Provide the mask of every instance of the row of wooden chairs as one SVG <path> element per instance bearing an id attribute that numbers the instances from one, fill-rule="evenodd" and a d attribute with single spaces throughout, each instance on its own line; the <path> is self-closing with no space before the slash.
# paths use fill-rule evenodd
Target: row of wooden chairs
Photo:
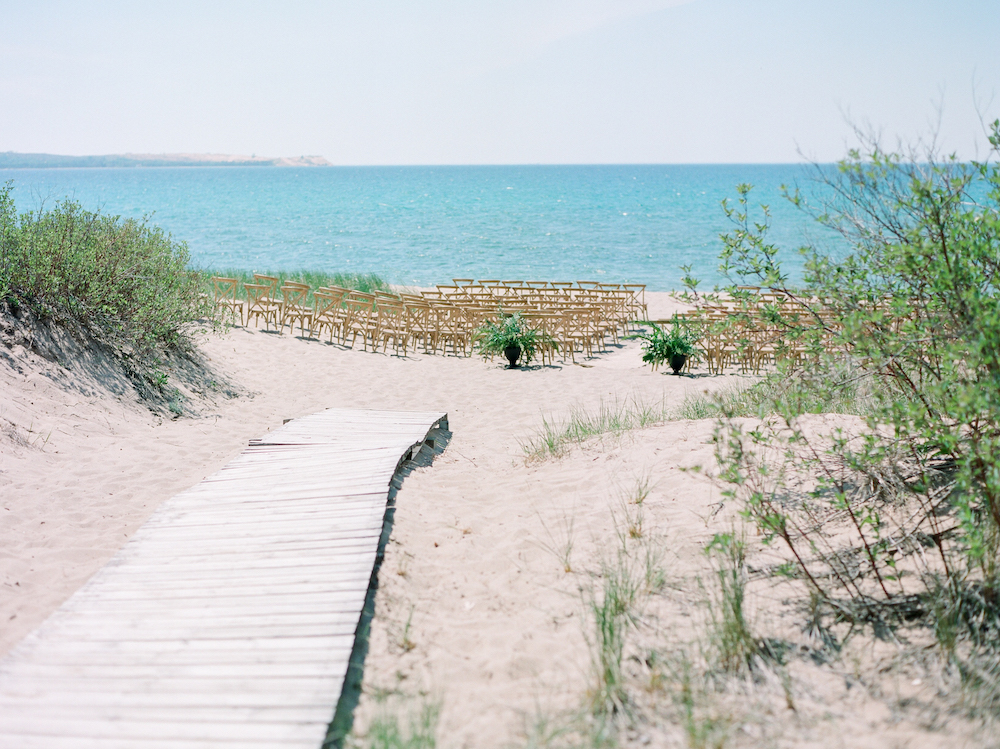
<path id="1" fill-rule="evenodd" d="M 611 284 L 546 284 L 531 282 L 461 283 L 415 294 L 377 291 L 371 294 L 333 286 L 310 291 L 309 285 L 254 273 L 253 282 L 244 284 L 245 301 L 239 297 L 239 281 L 233 278 L 213 277 L 216 306 L 241 324 L 272 325 L 283 333 L 286 325 L 292 332 L 297 324 L 302 335 L 324 337 L 353 348 L 359 343 L 366 349 L 388 351 L 390 344 L 396 353 L 420 349 L 427 353 L 441 352 L 463 356 L 472 354 L 475 331 L 487 322 L 497 320 L 503 315 L 519 311 L 546 341 L 539 351 L 543 363 L 559 357 L 575 361 L 577 352 L 587 357 L 606 347 L 609 336 L 615 342 L 639 312 L 645 310 L 644 286 L 634 285 L 627 289 Z"/>
<path id="2" fill-rule="evenodd" d="M 493 305 L 504 305 L 517 304 L 542 310 L 561 304 L 572 306 L 588 306 L 595 305 L 603 307 L 622 325 L 627 325 L 633 321 L 646 319 L 648 315 L 644 284 L 618 284 L 589 281 L 562 282 L 503 280 L 453 279 L 453 285 L 437 285 L 437 291 L 442 297 L 450 299 L 466 299 L 480 304 Z"/>
<path id="3" fill-rule="evenodd" d="M 783 317 L 823 323 L 824 332 L 820 340 L 821 345 L 829 351 L 835 346 L 835 337 L 841 326 L 835 317 L 820 307 L 808 307 L 800 302 L 774 293 L 752 290 L 749 299 L 736 301 L 725 300 L 699 306 L 691 311 L 677 316 L 699 334 L 700 357 L 710 374 L 723 374 L 727 367 L 738 367 L 744 373 L 758 374 L 766 367 L 774 365 L 783 360 L 797 361 L 810 355 L 811 351 L 803 342 L 790 338 L 786 329 L 770 322 L 765 313 L 766 307 L 773 305 L 779 307 Z M 655 321 L 666 326 L 672 321 Z"/>

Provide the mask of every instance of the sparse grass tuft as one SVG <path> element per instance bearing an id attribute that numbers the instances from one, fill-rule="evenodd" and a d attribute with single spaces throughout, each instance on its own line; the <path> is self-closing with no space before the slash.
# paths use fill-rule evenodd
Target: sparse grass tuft
<path id="1" fill-rule="evenodd" d="M 436 702 L 424 702 L 418 707 L 407 703 L 402 699 L 382 698 L 376 714 L 365 732 L 362 736 L 351 736 L 347 745 L 353 749 L 435 749 L 437 725 L 440 713 L 440 704 Z"/>
<path id="2" fill-rule="evenodd" d="M 623 541 L 613 559 L 602 558 L 600 571 L 601 591 L 592 590 L 587 601 L 594 628 L 588 639 L 590 645 L 594 683 L 591 693 L 591 712 L 594 717 L 606 721 L 625 712 L 629 702 L 625 687 L 622 666 L 627 628 L 635 623 L 635 609 L 642 587 L 635 565 Z"/>
<path id="3" fill-rule="evenodd" d="M 593 640 L 591 644 L 595 681 L 591 696 L 591 708 L 594 716 L 606 718 L 624 711 L 628 698 L 624 683 L 622 668 L 627 620 L 621 609 L 622 600 L 618 599 L 610 592 L 606 582 L 603 595 L 592 597 L 589 605 L 594 624 Z"/>
<path id="4" fill-rule="evenodd" d="M 413 615 L 415 610 L 415 606 L 411 604 L 408 616 L 400 636 L 399 646 L 403 653 L 407 653 L 411 651 L 416 647 L 416 643 L 410 637 L 412 626 Z"/>
<path id="5" fill-rule="evenodd" d="M 666 585 L 667 577 L 663 561 L 664 553 L 663 539 L 655 535 L 648 535 L 644 538 L 642 547 L 643 551 L 643 572 L 644 592 L 648 594 L 658 593 Z"/>
<path id="6" fill-rule="evenodd" d="M 846 361 L 832 361 L 826 369 L 790 372 L 773 372 L 754 380 L 738 380 L 710 394 L 688 396 L 672 414 L 672 418 L 695 420 L 713 418 L 765 417 L 774 414 L 794 416 L 810 413 L 831 413 L 867 416 L 874 412 L 879 402 L 900 396 L 891 392 L 886 382 Z M 815 376 L 817 371 L 822 371 L 822 377 Z"/>
<path id="7" fill-rule="evenodd" d="M 953 676 L 957 676 L 958 686 L 956 692 L 959 705 L 969 716 L 993 721 L 1000 719 L 1000 657 L 993 648 L 976 647 L 963 656 L 953 655 L 950 660 L 950 670 Z"/>
<path id="8" fill-rule="evenodd" d="M 644 518 L 643 503 L 651 491 L 649 476 L 637 479 L 632 491 L 622 492 L 619 498 L 618 506 L 622 517 L 615 517 L 615 524 L 621 542 L 625 544 L 625 536 L 633 540 L 642 538 L 644 534 Z"/>
<path id="9" fill-rule="evenodd" d="M 680 684 L 676 699 L 681 709 L 685 736 L 690 749 L 722 749 L 727 743 L 729 736 L 729 721 L 714 714 L 703 706 L 704 696 L 698 699 L 696 695 L 697 688 L 693 682 L 692 667 L 688 660 L 682 658 L 680 666 Z"/>
<path id="10" fill-rule="evenodd" d="M 539 514 L 539 520 L 548 537 L 548 541 L 541 542 L 542 547 L 556 557 L 560 562 L 565 573 L 573 573 L 572 560 L 572 553 L 574 546 L 574 527 L 575 519 L 572 514 L 563 515 L 562 526 L 562 531 L 558 539 Z"/>
<path id="11" fill-rule="evenodd" d="M 746 609 L 746 589 L 747 575 L 745 559 L 745 538 L 735 532 L 716 534 L 706 549 L 706 553 L 712 558 L 717 587 L 709 598 L 709 615 L 710 619 L 709 644 L 712 659 L 717 667 L 724 672 L 734 675 L 748 674 L 754 670 L 764 653 L 759 641 L 753 633 Z"/>
<path id="12" fill-rule="evenodd" d="M 654 406 L 635 399 L 630 399 L 609 404 L 602 401 L 596 412 L 590 412 L 580 408 L 574 409 L 567 421 L 553 422 L 543 417 L 542 427 L 536 436 L 521 445 L 528 460 L 540 460 L 563 455 L 570 444 L 580 443 L 590 438 L 607 434 L 618 435 L 628 431 L 662 423 L 670 417 L 664 404 Z"/>

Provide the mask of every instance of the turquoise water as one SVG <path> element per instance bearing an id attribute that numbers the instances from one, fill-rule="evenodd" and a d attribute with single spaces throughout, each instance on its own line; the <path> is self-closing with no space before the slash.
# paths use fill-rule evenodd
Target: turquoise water
<path id="1" fill-rule="evenodd" d="M 680 265 L 690 263 L 708 286 L 718 281 L 719 233 L 730 228 L 719 201 L 735 197 L 737 183 L 753 183 L 755 201 L 769 203 L 773 213 L 772 240 L 783 249 L 786 267 L 799 278 L 801 261 L 794 249 L 811 239 L 832 242 L 814 223 L 780 197 L 780 184 L 796 184 L 808 191 L 812 173 L 807 167 L 790 165 L 629 165 L 620 166 L 504 166 L 278 168 L 253 167 L 33 169 L 0 170 L 0 182 L 13 180 L 16 206 L 22 211 L 69 196 L 90 208 L 129 217 L 147 216 L 188 245 L 197 267 L 289 270 L 308 269 L 376 273 L 393 283 L 427 286 L 457 277 L 640 282 L 658 291 L 680 288 Z"/>

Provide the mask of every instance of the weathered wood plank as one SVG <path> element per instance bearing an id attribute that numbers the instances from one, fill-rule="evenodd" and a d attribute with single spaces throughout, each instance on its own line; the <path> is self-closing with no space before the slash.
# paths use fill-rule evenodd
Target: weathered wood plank
<path id="1" fill-rule="evenodd" d="M 31 717 L 5 716 L 4 729 L 13 732 L 46 736 L 78 736 L 114 739 L 214 739 L 227 742 L 240 741 L 263 741 L 322 739 L 328 722 L 288 721 L 273 723 L 255 722 L 251 723 L 227 722 L 218 723 L 185 721 L 138 721 L 123 719 L 116 721 L 88 720 L 84 718 L 66 719 L 56 715 L 50 716 L 43 721 Z"/>
<path id="2" fill-rule="evenodd" d="M 121 739 L 27 735 L 23 734 L 6 733 L 0 736 L 0 749 L 217 749 L 222 746 L 231 747 L 252 747 L 256 749 L 270 748 L 281 749 L 315 749 L 316 743 L 313 739 L 273 741 L 267 740 L 256 741 L 248 739 L 237 742 L 220 742 L 215 740 L 145 739 Z"/>

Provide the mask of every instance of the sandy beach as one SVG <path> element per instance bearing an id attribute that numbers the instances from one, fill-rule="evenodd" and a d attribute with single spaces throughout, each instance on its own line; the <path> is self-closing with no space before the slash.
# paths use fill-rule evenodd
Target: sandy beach
<path id="1" fill-rule="evenodd" d="M 0 618 L 0 654 L 7 652 L 103 565 L 161 502 L 220 468 L 249 441 L 287 420 L 333 406 L 447 412 L 453 436 L 444 453 L 407 477 L 397 496 L 392 536 L 382 566 L 356 726 L 359 735 L 386 706 L 405 711 L 428 703 L 440 706 L 439 747 L 560 746 L 541 726 L 556 725 L 585 701 L 592 681 L 586 601 L 607 562 L 623 544 L 663 579 L 654 581 L 628 654 L 629 679 L 645 685 L 636 730 L 620 737 L 621 745 L 685 746 L 684 730 L 659 713 L 649 668 L 636 655 L 652 642 L 687 642 L 705 625 L 699 606 L 706 594 L 696 581 L 710 572 L 702 548 L 713 535 L 734 523 L 713 480 L 712 421 L 679 421 L 588 441 L 555 458 L 527 460 L 525 448 L 547 421 L 560 423 L 574 412 L 630 402 L 672 407 L 689 396 L 730 386 L 739 375 L 674 377 L 642 366 L 639 342 L 624 341 L 608 353 L 578 363 L 507 371 L 498 361 L 417 354 L 402 359 L 242 327 L 217 335 L 197 334 L 198 345 L 233 392 L 189 399 L 194 415 L 154 414 L 129 390 L 116 394 L 94 379 L 12 344 L 0 369 Z M 803 661 L 790 668 L 796 704 L 763 695 L 749 712 L 734 709 L 733 746 L 941 747 L 943 727 L 950 727 L 949 746 L 978 746 L 972 726 L 944 716 L 932 728 L 893 705 L 928 695 L 903 668 L 881 680 L 897 691 L 880 700 L 854 684 L 842 667 L 821 669 Z M 781 589 L 758 583 L 754 608 L 761 624 L 782 633 Z M 855 664 L 860 678 L 892 662 L 880 645 Z M 679 305 L 667 294 L 650 294 L 650 317 L 665 318 Z"/>

